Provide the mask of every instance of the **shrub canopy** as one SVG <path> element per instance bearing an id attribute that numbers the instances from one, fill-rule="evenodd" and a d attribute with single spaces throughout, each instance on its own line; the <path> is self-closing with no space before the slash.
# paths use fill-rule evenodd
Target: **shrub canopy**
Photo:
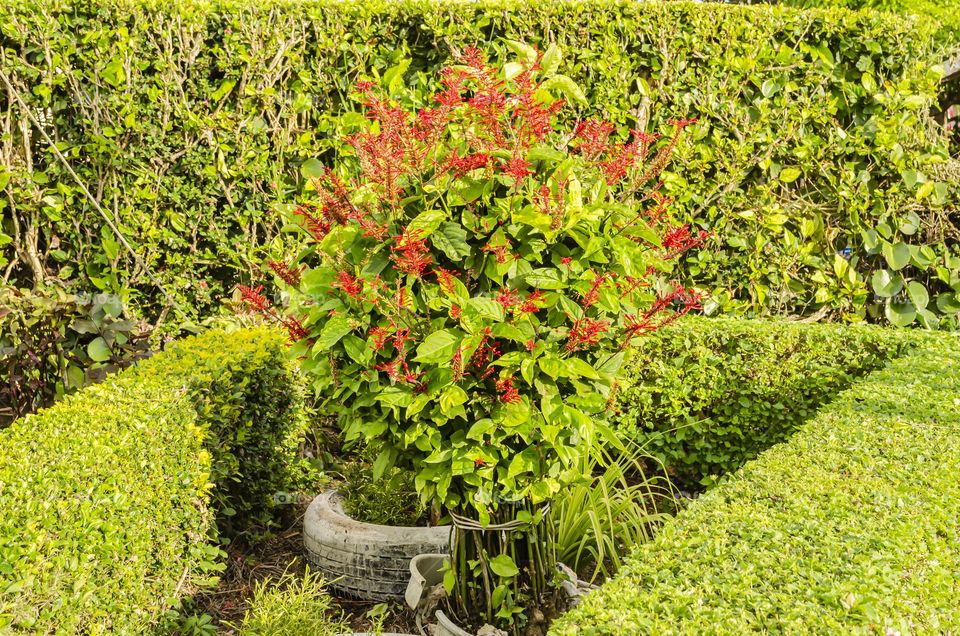
<path id="1" fill-rule="evenodd" d="M 700 117 L 676 152 L 681 172 L 666 173 L 664 188 L 690 223 L 717 234 L 715 247 L 687 259 L 685 273 L 713 288 L 718 311 L 765 313 L 824 313 L 854 317 L 872 313 L 902 323 L 956 315 L 960 259 L 947 258 L 950 219 L 934 210 L 953 195 L 929 170 L 946 146 L 928 130 L 926 114 L 937 93 L 935 25 L 923 18 L 832 9 L 802 11 L 779 7 L 615 0 L 538 3 L 492 0 L 469 3 L 376 0 L 360 3 L 271 0 L 255 3 L 234 1 L 28 0 L 0 7 L 1 63 L 67 155 L 151 267 L 185 304 L 207 314 L 218 296 L 254 274 L 264 256 L 278 255 L 276 216 L 269 209 L 294 202 L 303 182 L 299 167 L 330 158 L 340 147 L 340 112 L 351 107 L 345 98 L 359 77 L 371 78 L 392 91 L 434 92 L 436 72 L 457 51 L 509 39 L 527 41 L 545 50 L 554 42 L 567 53 L 559 71 L 573 78 L 595 109 L 570 112 L 570 117 L 602 116 L 617 123 L 621 135 L 633 127 L 659 131 L 672 118 Z M 7 278 L 27 283 L 40 274 L 83 278 L 102 290 L 126 292 L 155 310 L 161 298 L 35 133 L 2 91 L 0 124 L 12 137 L 0 150 L 0 185 L 5 186 L 2 259 L 15 262 Z M 874 227 L 890 245 L 893 265 L 877 239 L 860 233 Z M 915 281 L 925 289 L 907 296 L 904 281 Z M 891 269 L 872 285 L 875 270 Z"/>

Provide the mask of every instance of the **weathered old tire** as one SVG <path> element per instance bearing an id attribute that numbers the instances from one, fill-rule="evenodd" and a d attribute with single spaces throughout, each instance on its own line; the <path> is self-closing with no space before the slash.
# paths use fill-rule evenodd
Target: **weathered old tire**
<path id="1" fill-rule="evenodd" d="M 327 579 L 331 588 L 354 598 L 380 601 L 402 599 L 410 577 L 409 562 L 414 556 L 424 553 L 449 553 L 450 526 L 426 527 L 396 527 L 364 523 L 352 519 L 344 513 L 340 496 L 333 490 L 322 493 L 311 502 L 305 515 L 303 535 L 307 558 Z"/>

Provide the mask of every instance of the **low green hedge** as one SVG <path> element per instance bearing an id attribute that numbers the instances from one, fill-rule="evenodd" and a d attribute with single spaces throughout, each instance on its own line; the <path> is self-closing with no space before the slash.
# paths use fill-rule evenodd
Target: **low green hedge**
<path id="1" fill-rule="evenodd" d="M 890 358 L 901 354 L 909 339 L 889 329 L 775 321 L 695 318 L 688 318 L 638 343 L 638 347 L 623 376 L 617 421 L 621 432 L 640 443 L 667 467 L 671 475 L 682 483 L 711 483 L 717 475 L 730 472 L 768 447 L 785 439 L 794 429 L 857 377 L 882 366 Z"/>
<path id="2" fill-rule="evenodd" d="M 620 574 L 554 625 L 553 634 L 740 634 L 756 632 L 780 634 L 948 634 L 960 631 L 960 452 L 960 341 L 955 337 L 934 338 L 849 388 L 788 442 L 772 448 L 689 506 L 650 543 L 640 547 Z"/>
<path id="3" fill-rule="evenodd" d="M 268 495 L 284 484 L 283 462 L 288 456 L 289 438 L 298 425 L 299 384 L 285 361 L 283 335 L 260 329 L 232 333 L 212 332 L 171 345 L 168 350 L 96 385 L 67 397 L 53 407 L 17 421 L 0 435 L 0 632 L 117 634 L 140 634 L 179 598 L 207 584 L 218 569 L 219 548 L 211 544 L 217 513 L 228 507 L 243 513 L 270 502 Z"/>

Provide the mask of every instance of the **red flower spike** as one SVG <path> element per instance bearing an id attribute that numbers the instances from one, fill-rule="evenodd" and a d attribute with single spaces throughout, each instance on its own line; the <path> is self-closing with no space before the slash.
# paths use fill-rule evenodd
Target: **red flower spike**
<path id="1" fill-rule="evenodd" d="M 507 244 L 494 246 L 489 244 L 484 246 L 481 251 L 493 254 L 497 263 L 502 264 L 506 263 L 508 256 L 513 256 L 509 249 L 513 246 L 508 242 Z"/>
<path id="2" fill-rule="evenodd" d="M 582 295 L 581 300 L 581 307 L 587 309 L 596 303 L 599 298 L 600 288 L 604 281 L 609 277 L 608 272 L 594 278 L 591 287 L 587 293 Z"/>
<path id="3" fill-rule="evenodd" d="M 515 289 L 502 289 L 495 298 L 496 301 L 503 306 L 505 310 L 509 312 L 512 308 L 521 303 L 518 293 Z"/>
<path id="4" fill-rule="evenodd" d="M 453 382 L 459 382 L 463 379 L 464 373 L 462 351 L 462 349 L 458 347 L 451 360 L 451 368 L 453 375 Z"/>
<path id="5" fill-rule="evenodd" d="M 421 278 L 425 270 L 433 263 L 425 239 L 419 238 L 419 230 L 394 237 L 395 243 L 392 249 L 392 259 L 397 270 L 406 275 L 411 275 L 417 278 Z"/>
<path id="6" fill-rule="evenodd" d="M 574 131 L 574 135 L 578 142 L 576 146 L 580 153 L 590 160 L 607 152 L 609 148 L 609 137 L 614 129 L 614 124 L 598 119 L 587 119 L 578 123 Z"/>
<path id="7" fill-rule="evenodd" d="M 684 225 L 671 229 L 665 233 L 662 240 L 662 245 L 664 249 L 664 258 L 669 259 L 673 258 L 691 249 L 700 245 L 710 236 L 707 232 L 700 230 L 695 233 L 691 233 L 689 225 Z"/>
<path id="8" fill-rule="evenodd" d="M 332 284 L 332 288 L 339 289 L 349 296 L 351 299 L 356 300 L 360 298 L 363 292 L 364 282 L 362 278 L 356 277 L 345 271 L 339 271 L 337 275 L 337 280 Z"/>
<path id="9" fill-rule="evenodd" d="M 519 403 L 521 400 L 518 390 L 513 385 L 513 379 L 511 376 L 495 381 L 495 388 L 500 394 L 500 401 L 506 404 Z"/>
<path id="10" fill-rule="evenodd" d="M 299 319 L 292 317 L 288 317 L 281 321 L 283 326 L 287 328 L 291 341 L 296 342 L 309 337 L 309 333 Z"/>
<path id="11" fill-rule="evenodd" d="M 296 268 L 292 268 L 284 262 L 279 262 L 271 259 L 267 261 L 268 266 L 287 284 L 294 287 L 299 285 L 301 273 L 304 269 L 303 265 Z"/>
<path id="12" fill-rule="evenodd" d="M 519 156 L 515 156 L 501 164 L 500 168 L 503 173 L 513 178 L 515 188 L 528 176 L 532 174 L 531 165 L 527 160 Z"/>
<path id="13" fill-rule="evenodd" d="M 442 291 L 449 294 L 455 290 L 455 285 L 456 277 L 454 273 L 441 267 L 434 267 L 433 272 L 437 278 L 438 283 Z"/>
<path id="14" fill-rule="evenodd" d="M 240 291 L 243 302 L 253 309 L 263 313 L 268 313 L 273 312 L 271 302 L 266 297 L 262 295 L 263 285 L 252 288 L 238 283 L 237 288 Z"/>
<path id="15" fill-rule="evenodd" d="M 384 347 L 387 340 L 390 336 L 390 329 L 378 326 L 370 329 L 368 333 L 371 338 L 373 338 L 373 346 L 376 351 L 381 351 Z"/>
<path id="16" fill-rule="evenodd" d="M 693 118 L 671 120 L 669 123 L 674 126 L 681 129 L 693 124 L 698 121 L 698 117 L 691 117 Z"/>
<path id="17" fill-rule="evenodd" d="M 294 215 L 301 217 L 303 220 L 304 226 L 316 241 L 321 241 L 329 232 L 333 224 L 324 218 L 316 216 L 312 210 L 306 206 L 300 205 L 294 210 Z"/>
<path id="18" fill-rule="evenodd" d="M 455 149 L 441 169 L 441 172 L 452 171 L 455 178 L 461 178 L 474 170 L 488 166 L 491 158 L 487 153 L 473 153 L 461 157 Z"/>
<path id="19" fill-rule="evenodd" d="M 585 317 L 575 320 L 569 332 L 567 347 L 567 351 L 571 353 L 585 347 L 598 344 L 600 336 L 608 330 L 610 323 L 607 321 Z"/>
<path id="20" fill-rule="evenodd" d="M 541 308 L 539 304 L 543 302 L 544 300 L 542 292 L 538 290 L 533 290 L 526 298 L 521 305 L 519 311 L 522 313 L 536 313 Z"/>

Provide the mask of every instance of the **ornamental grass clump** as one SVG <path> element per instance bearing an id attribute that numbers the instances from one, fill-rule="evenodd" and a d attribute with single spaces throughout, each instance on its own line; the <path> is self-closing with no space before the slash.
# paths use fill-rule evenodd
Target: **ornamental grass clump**
<path id="1" fill-rule="evenodd" d="M 607 122 L 587 118 L 568 131 L 556 130 L 555 122 L 567 99 L 582 99 L 582 93 L 568 77 L 556 73 L 561 53 L 552 47 L 543 54 L 512 42 L 519 59 L 499 67 L 488 64 L 481 50 L 468 47 L 440 76 L 440 89 L 425 107 L 409 111 L 383 95 L 372 82 L 360 82 L 355 93 L 369 120 L 349 141 L 349 151 L 312 181 L 313 195 L 294 212 L 310 245 L 291 262 L 271 264 L 291 295 L 284 311 L 269 308 L 259 289 L 242 289 L 247 299 L 286 323 L 315 389 L 338 414 L 343 434 L 379 448 L 376 476 L 397 465 L 413 472 L 420 497 L 448 513 L 458 528 L 446 582 L 452 609 L 462 622 L 534 630 L 558 608 L 554 547 L 544 517 L 552 497 L 577 476 L 584 439 L 610 433 L 603 421 L 616 393 L 615 377 L 633 340 L 698 307 L 699 294 L 670 280 L 671 259 L 704 241 L 705 232 L 671 225 L 658 178 L 689 120 L 677 120 L 665 136 L 636 129 L 625 135 Z"/>

